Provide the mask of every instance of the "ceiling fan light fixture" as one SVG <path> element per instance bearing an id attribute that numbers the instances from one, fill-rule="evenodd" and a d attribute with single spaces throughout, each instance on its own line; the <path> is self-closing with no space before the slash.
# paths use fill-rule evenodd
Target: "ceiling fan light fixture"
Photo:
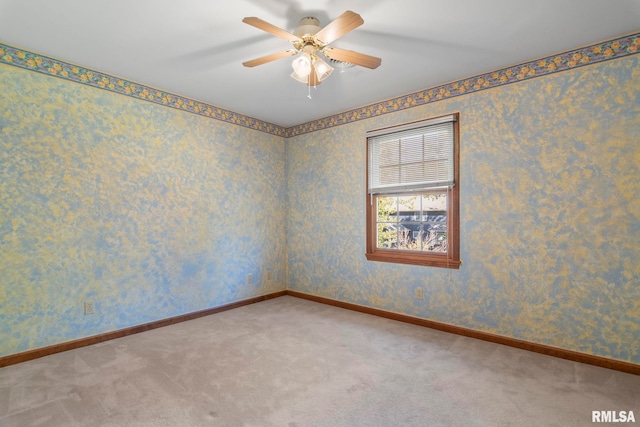
<path id="1" fill-rule="evenodd" d="M 306 75 L 301 75 L 299 74 L 294 71 L 290 76 L 294 79 L 302 83 L 307 84 L 308 80 L 308 74 Z"/>
<path id="2" fill-rule="evenodd" d="M 267 63 L 285 57 L 300 54 L 292 63 L 293 70 L 291 77 L 304 84 L 315 87 L 332 74 L 334 68 L 318 56 L 319 52 L 331 62 L 338 63 L 343 71 L 345 67 L 359 65 L 372 69 L 378 68 L 382 59 L 328 45 L 364 23 L 360 15 L 351 11 L 346 11 L 321 29 L 319 20 L 314 17 L 305 17 L 301 19 L 298 27 L 291 33 L 260 19 L 256 17 L 246 17 L 241 21 L 290 42 L 294 48 L 286 51 L 264 56 L 253 60 L 242 62 L 245 67 L 252 67 Z"/>
<path id="3" fill-rule="evenodd" d="M 312 64 L 311 57 L 307 54 L 302 54 L 292 62 L 292 66 L 294 71 L 292 75 L 294 74 L 298 76 L 302 77 L 306 79 L 311 71 L 311 62 Z"/>
<path id="4" fill-rule="evenodd" d="M 316 72 L 317 77 L 320 82 L 324 80 L 332 74 L 334 68 L 329 65 L 319 57 L 315 56 L 313 64 Z"/>

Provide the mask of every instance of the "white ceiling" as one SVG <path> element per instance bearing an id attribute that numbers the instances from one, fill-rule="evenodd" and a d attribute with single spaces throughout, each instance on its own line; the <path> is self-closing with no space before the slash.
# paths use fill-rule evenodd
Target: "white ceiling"
<path id="1" fill-rule="evenodd" d="M 181 95 L 282 126 L 288 127 L 382 100 L 580 47 L 640 31 L 640 0 L 297 0 L 108 0 L 0 0 L 0 42 Z M 355 67 L 340 73 L 338 69 L 307 98 L 307 87 L 289 77 L 292 58 L 287 58 L 253 68 L 242 67 L 241 62 L 291 48 L 288 42 L 241 22 L 244 17 L 255 16 L 291 32 L 303 16 L 315 16 L 325 25 L 347 10 L 351 10 L 363 16 L 364 24 L 331 45 L 382 58 L 382 65 L 377 70 Z"/>

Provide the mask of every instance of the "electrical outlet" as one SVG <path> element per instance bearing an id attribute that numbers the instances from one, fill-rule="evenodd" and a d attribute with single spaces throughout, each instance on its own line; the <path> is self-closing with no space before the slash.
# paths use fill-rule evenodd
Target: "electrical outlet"
<path id="1" fill-rule="evenodd" d="M 265 278 L 267 282 L 270 282 L 271 280 L 271 273 L 268 269 L 265 274 Z"/>
<path id="2" fill-rule="evenodd" d="M 247 277 L 246 283 L 249 285 L 253 284 L 253 276 L 252 274 L 248 274 Z"/>
<path id="3" fill-rule="evenodd" d="M 419 287 L 418 287 L 416 288 L 415 289 L 415 298 L 421 300 L 425 299 L 424 298 L 424 293 L 423 288 Z"/>
<path id="4" fill-rule="evenodd" d="M 84 304 L 84 315 L 91 315 L 95 314 L 95 310 L 94 303 L 85 301 Z"/>

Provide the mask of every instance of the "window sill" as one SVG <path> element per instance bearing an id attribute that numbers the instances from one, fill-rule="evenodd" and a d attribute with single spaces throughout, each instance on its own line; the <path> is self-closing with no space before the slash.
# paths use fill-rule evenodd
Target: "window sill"
<path id="1" fill-rule="evenodd" d="M 436 255 L 432 254 L 426 255 L 424 253 L 416 252 L 406 252 L 378 250 L 372 253 L 365 253 L 367 260 L 372 261 L 386 262 L 404 264 L 427 266 L 443 268 L 459 269 L 463 261 L 447 258 L 447 255 Z"/>

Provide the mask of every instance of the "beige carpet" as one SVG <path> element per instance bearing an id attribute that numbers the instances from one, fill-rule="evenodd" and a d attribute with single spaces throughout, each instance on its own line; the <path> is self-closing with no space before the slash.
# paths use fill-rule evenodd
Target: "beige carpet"
<path id="1" fill-rule="evenodd" d="M 0 369 L 0 426 L 276 426 L 590 426 L 592 410 L 631 411 L 640 419 L 640 377 L 572 362 L 285 296 L 207 317 Z"/>

